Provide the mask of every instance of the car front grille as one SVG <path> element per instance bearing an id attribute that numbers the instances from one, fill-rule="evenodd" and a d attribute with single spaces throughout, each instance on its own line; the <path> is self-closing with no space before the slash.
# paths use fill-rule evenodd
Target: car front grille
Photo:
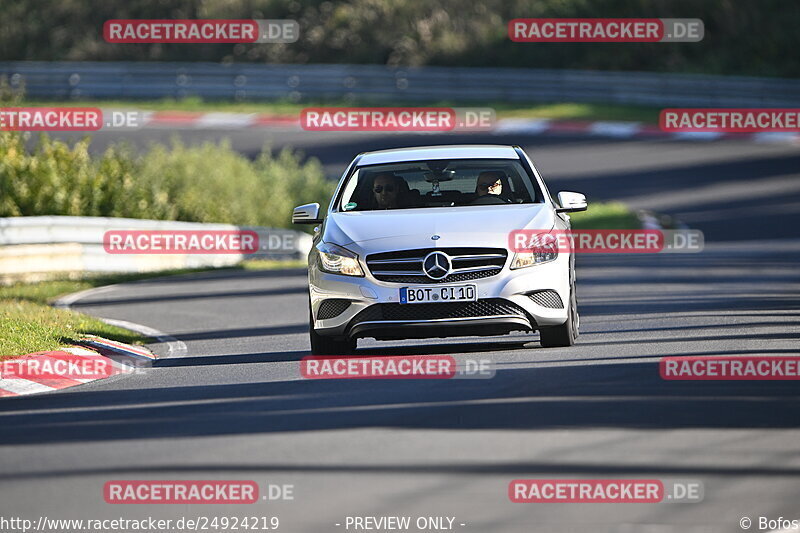
<path id="1" fill-rule="evenodd" d="M 558 293 L 553 290 L 541 290 L 529 294 L 528 297 L 536 304 L 546 308 L 563 309 L 564 307 L 563 303 Z"/>
<path id="2" fill-rule="evenodd" d="M 404 321 L 450 319 L 507 316 L 517 316 L 525 318 L 526 314 L 520 307 L 510 301 L 498 298 L 484 299 L 471 302 L 459 302 L 416 304 L 385 303 L 371 305 L 362 311 L 353 319 L 353 323 L 373 321 Z"/>
<path id="3" fill-rule="evenodd" d="M 367 265 L 373 276 L 380 281 L 400 283 L 425 283 L 430 284 L 460 282 L 490 277 L 500 273 L 506 261 L 507 255 L 507 250 L 502 248 L 430 248 L 389 252 L 369 255 L 366 259 Z M 445 253 L 449 258 L 453 269 L 445 278 L 438 280 L 428 277 L 422 269 L 423 261 L 426 256 L 433 251 L 439 251 Z"/>

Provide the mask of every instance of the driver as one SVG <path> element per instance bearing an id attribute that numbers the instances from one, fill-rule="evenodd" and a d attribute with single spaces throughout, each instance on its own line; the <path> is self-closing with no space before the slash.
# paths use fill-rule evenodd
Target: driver
<path id="1" fill-rule="evenodd" d="M 399 207 L 399 200 L 403 178 L 391 173 L 380 173 L 374 178 L 373 185 L 373 197 L 377 209 L 393 209 Z"/>
<path id="2" fill-rule="evenodd" d="M 485 171 L 480 173 L 477 179 L 475 193 L 478 198 L 489 194 L 499 196 L 502 192 L 502 183 L 503 173 L 498 171 Z"/>

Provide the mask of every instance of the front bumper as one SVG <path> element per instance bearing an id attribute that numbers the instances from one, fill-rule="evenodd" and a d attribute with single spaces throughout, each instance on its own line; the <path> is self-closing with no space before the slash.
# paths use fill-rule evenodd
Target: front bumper
<path id="1" fill-rule="evenodd" d="M 310 295 L 315 330 L 320 335 L 352 338 L 369 337 L 382 339 L 418 338 L 504 334 L 514 331 L 531 331 L 543 326 L 561 325 L 567 320 L 570 284 L 569 256 L 562 253 L 556 261 L 519 270 L 509 270 L 507 264 L 500 273 L 491 277 L 458 283 L 441 283 L 436 286 L 460 285 L 466 283 L 476 285 L 479 301 L 466 310 L 458 308 L 456 303 L 399 304 L 399 288 L 415 284 L 383 282 L 375 279 L 365 267 L 366 277 L 360 278 L 324 273 L 313 267 L 309 269 Z"/>

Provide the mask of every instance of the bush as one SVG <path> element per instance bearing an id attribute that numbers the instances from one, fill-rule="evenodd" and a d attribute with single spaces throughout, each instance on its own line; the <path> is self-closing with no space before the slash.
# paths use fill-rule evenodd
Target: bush
<path id="1" fill-rule="evenodd" d="M 42 135 L 32 151 L 26 148 L 23 134 L 0 131 L 0 217 L 47 215 L 102 216 L 285 227 L 290 227 L 291 209 L 296 205 L 316 201 L 323 202 L 329 198 L 333 185 L 325 179 L 321 165 L 314 159 L 303 162 L 301 156 L 286 148 L 276 155 L 266 148 L 252 161 L 231 149 L 227 142 L 188 147 L 175 140 L 170 147 L 154 146 L 139 156 L 123 145 L 112 146 L 101 155 L 91 156 L 89 138 L 70 145 Z"/>

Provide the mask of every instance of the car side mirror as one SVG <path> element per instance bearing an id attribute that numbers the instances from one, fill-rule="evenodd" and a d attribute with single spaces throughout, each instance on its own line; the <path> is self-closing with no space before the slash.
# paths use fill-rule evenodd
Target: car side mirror
<path id="1" fill-rule="evenodd" d="M 322 220 L 319 216 L 320 207 L 320 203 L 312 203 L 299 206 L 294 208 L 292 216 L 292 224 L 318 224 L 322 222 Z"/>
<path id="2" fill-rule="evenodd" d="M 561 191 L 557 196 L 560 207 L 556 207 L 556 212 L 562 213 L 567 212 L 572 212 L 585 211 L 588 207 L 586 199 L 584 195 L 580 193 L 567 191 Z"/>

